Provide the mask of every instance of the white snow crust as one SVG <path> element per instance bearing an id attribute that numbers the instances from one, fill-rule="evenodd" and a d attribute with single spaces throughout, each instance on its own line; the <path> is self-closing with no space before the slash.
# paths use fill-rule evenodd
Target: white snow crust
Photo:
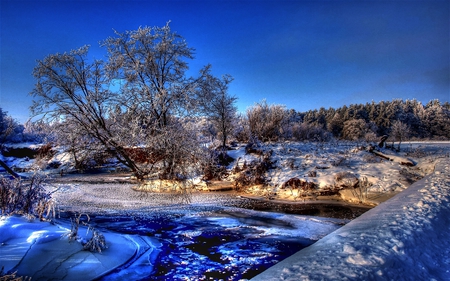
<path id="1" fill-rule="evenodd" d="M 29 221 L 24 217 L 18 216 L 0 217 L 0 267 L 4 267 L 4 272 L 17 271 L 22 276 L 30 277 L 34 280 L 49 280 L 49 275 L 55 280 L 92 280 L 126 262 L 135 255 L 139 245 L 138 241 L 130 235 L 121 235 L 107 232 L 103 232 L 107 242 L 107 252 L 115 254 L 95 253 L 84 251 L 81 243 L 74 241 L 70 242 L 64 234 L 69 231 L 68 226 L 57 225 L 49 222 Z M 79 232 L 82 236 L 88 231 L 85 227 L 81 226 Z M 152 245 L 145 245 L 151 248 Z"/>
<path id="2" fill-rule="evenodd" d="M 434 172 L 387 201 L 372 209 L 346 225 L 326 236 L 314 244 L 300 251 L 270 268 L 252 279 L 256 281 L 283 280 L 450 280 L 450 158 L 438 160 Z"/>

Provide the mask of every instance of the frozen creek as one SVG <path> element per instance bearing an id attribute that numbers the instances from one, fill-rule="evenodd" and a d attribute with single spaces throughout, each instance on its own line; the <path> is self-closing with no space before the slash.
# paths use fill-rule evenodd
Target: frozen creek
<path id="1" fill-rule="evenodd" d="M 48 186 L 61 209 L 61 216 L 56 225 L 37 222 L 26 222 L 25 218 L 13 217 L 0 221 L 1 239 L 1 251 L 0 264 L 5 266 L 6 271 L 17 270 L 19 275 L 30 276 L 34 280 L 79 280 L 81 273 L 84 279 L 120 280 L 237 280 L 250 278 L 339 228 L 353 218 L 367 210 L 353 207 L 341 206 L 343 212 L 336 212 L 336 207 L 328 207 L 336 218 L 328 218 L 250 210 L 253 201 L 239 198 L 232 194 L 210 193 L 193 194 L 189 204 L 179 204 L 182 198 L 165 194 L 145 194 L 131 190 L 129 184 L 104 181 L 85 183 L 74 178 L 66 182 L 56 182 Z M 90 215 L 90 225 L 104 232 L 108 246 L 102 253 L 92 253 L 81 250 L 80 244 L 60 237 L 70 229 L 70 219 L 76 212 Z M 316 214 L 327 213 L 327 207 L 321 208 L 312 208 Z M 87 229 L 80 226 L 80 235 L 84 237 Z"/>

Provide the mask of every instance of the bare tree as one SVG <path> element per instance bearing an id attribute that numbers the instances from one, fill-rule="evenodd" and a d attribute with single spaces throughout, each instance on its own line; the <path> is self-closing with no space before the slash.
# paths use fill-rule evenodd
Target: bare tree
<path id="1" fill-rule="evenodd" d="M 90 63 L 87 56 L 88 46 L 67 53 L 51 55 L 38 63 L 33 73 L 38 82 L 32 94 L 36 98 L 31 111 L 51 123 L 72 124 L 66 127 L 66 133 L 72 132 L 76 136 L 67 139 L 73 144 L 82 143 L 91 147 L 99 147 L 110 153 L 131 170 L 140 179 L 158 172 L 160 177 L 174 178 L 181 177 L 180 169 L 188 170 L 183 165 L 192 165 L 192 152 L 195 148 L 196 135 L 188 132 L 182 121 L 187 115 L 198 112 L 199 108 L 197 100 L 199 88 L 209 70 L 209 66 L 202 69 L 198 79 L 187 77 L 185 73 L 189 67 L 186 60 L 193 58 L 193 49 L 189 47 L 182 37 L 171 31 L 168 23 L 163 27 L 146 27 L 122 33 L 116 32 L 116 36 L 106 39 L 102 45 L 107 48 L 109 59 L 105 62 L 96 60 Z M 116 82 L 120 88 L 112 87 Z M 183 157 L 191 161 L 179 160 Z M 67 132 L 68 127 L 74 128 Z"/>
<path id="2" fill-rule="evenodd" d="M 185 73 L 188 69 L 187 59 L 193 59 L 193 51 L 182 37 L 171 31 L 168 23 L 163 27 L 145 27 L 123 33 L 115 32 L 116 36 L 106 39 L 102 44 L 107 48 L 109 56 L 108 67 L 108 75 L 123 82 L 121 90 L 126 97 L 124 106 L 138 113 L 144 113 L 153 124 L 160 129 L 169 125 L 171 115 L 184 115 L 190 110 L 195 109 L 193 100 L 199 79 L 187 78 Z"/>
<path id="3" fill-rule="evenodd" d="M 228 85 L 233 80 L 231 76 L 225 75 L 220 79 L 215 77 L 208 73 L 207 73 L 201 84 L 201 87 L 199 101 L 203 108 L 203 112 L 207 115 L 214 126 L 221 139 L 221 146 L 225 148 L 229 135 L 233 132 L 236 118 L 237 109 L 235 105 L 237 98 L 228 94 Z"/>
<path id="4" fill-rule="evenodd" d="M 32 113 L 50 123 L 69 123 L 76 127 L 75 133 L 80 137 L 89 137 L 101 144 L 105 151 L 109 151 L 114 156 L 123 164 L 130 168 L 138 177 L 142 177 L 144 172 L 129 156 L 124 148 L 129 144 L 124 143 L 116 128 L 121 125 L 108 121 L 108 115 L 111 107 L 117 104 L 117 96 L 108 89 L 108 81 L 104 72 L 104 63 L 97 60 L 90 64 L 87 58 L 88 47 L 84 46 L 78 50 L 74 50 L 69 53 L 50 55 L 38 63 L 34 69 L 33 74 L 37 81 L 34 89 L 31 94 L 35 97 L 31 109 Z"/>
<path id="5" fill-rule="evenodd" d="M 10 116 L 8 115 L 6 111 L 3 111 L 1 107 L 0 110 L 0 152 L 3 147 L 4 143 L 6 142 L 9 137 L 15 133 L 15 130 L 18 126 L 17 122 Z"/>
<path id="6" fill-rule="evenodd" d="M 410 131 L 410 127 L 406 124 L 398 120 L 397 120 L 393 122 L 391 128 L 391 134 L 398 142 L 398 146 L 397 150 L 400 151 L 400 146 L 402 141 L 409 137 Z"/>
<path id="7" fill-rule="evenodd" d="M 17 126 L 17 122 L 10 116 L 8 116 L 7 112 L 2 110 L 2 108 L 0 108 L 0 153 L 1 153 L 4 147 L 4 145 L 8 138 L 9 137 L 13 134 L 15 129 Z M 5 162 L 0 159 L 0 166 L 4 168 L 7 172 L 15 178 L 19 178 L 19 175 L 12 170 Z"/>
<path id="8" fill-rule="evenodd" d="M 122 33 L 116 32 L 115 36 L 107 39 L 102 43 L 108 50 L 109 58 L 107 66 L 109 76 L 122 82 L 121 90 L 123 103 L 118 110 L 125 112 L 115 116 L 128 120 L 127 124 L 132 124 L 131 129 L 127 128 L 128 135 L 134 137 L 131 142 L 135 146 L 145 147 L 146 151 L 153 160 L 151 165 L 160 169 L 160 177 L 174 178 L 177 170 L 182 169 L 181 165 L 188 165 L 194 163 L 179 160 L 180 158 L 191 159 L 190 151 L 195 150 L 194 146 L 195 134 L 187 132 L 182 123 L 183 118 L 199 112 L 198 90 L 211 66 L 207 66 L 201 70 L 198 78 L 186 77 L 188 66 L 187 60 L 193 58 L 194 49 L 190 48 L 181 36 L 171 31 L 169 23 L 162 27 L 144 27 L 137 30 Z M 159 159 L 159 163 L 153 162 Z"/>

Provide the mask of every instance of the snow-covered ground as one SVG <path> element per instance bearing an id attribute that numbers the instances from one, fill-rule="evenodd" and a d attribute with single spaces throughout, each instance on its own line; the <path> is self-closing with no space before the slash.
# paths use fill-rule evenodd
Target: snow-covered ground
<path id="1" fill-rule="evenodd" d="M 450 158 L 444 158 L 437 162 L 434 173 L 415 183 L 407 189 L 394 197 L 362 215 L 356 219 L 310 246 L 300 251 L 257 276 L 253 280 L 386 280 L 450 280 Z"/>
<path id="2" fill-rule="evenodd" d="M 274 163 L 274 169 L 268 170 L 269 188 L 257 186 L 245 190 L 248 194 L 256 196 L 267 196 L 267 194 L 275 194 L 274 199 L 297 201 L 314 199 L 320 200 L 321 196 L 316 197 L 308 196 L 296 189 L 282 188 L 283 184 L 291 178 L 297 178 L 303 181 L 314 183 L 318 187 L 316 191 L 333 190 L 336 184 L 336 174 L 346 174 L 358 180 L 367 179 L 369 184 L 365 198 L 356 197 L 349 189 L 340 191 L 340 199 L 357 203 L 364 200 L 364 203 L 376 205 L 404 190 L 414 182 L 433 171 L 436 160 L 450 155 L 450 142 L 406 142 L 402 144 L 400 154 L 387 149 L 381 150 L 392 159 L 390 161 L 367 151 L 367 144 L 348 142 L 315 143 L 311 142 L 291 142 L 268 144 L 263 145 L 264 150 L 273 152 L 271 159 Z M 253 154 L 245 154 L 245 150 L 241 149 L 232 150 L 228 153 L 237 160 L 231 165 L 243 165 L 244 162 L 249 163 L 255 160 L 259 157 Z M 409 161 L 415 164 L 414 166 L 401 165 L 403 161 Z"/>
<path id="3" fill-rule="evenodd" d="M 301 192 L 297 189 L 283 188 L 283 184 L 293 178 L 312 183 L 316 186 L 316 191 L 334 190 L 337 183 L 337 175 L 344 174 L 348 177 L 359 180 L 366 179 L 368 183 L 367 194 L 364 198 L 358 198 L 349 190 L 340 191 L 340 198 L 357 203 L 361 201 L 370 204 L 376 205 L 404 190 L 414 182 L 433 171 L 436 160 L 450 155 L 450 141 L 432 142 L 403 142 L 400 153 L 396 153 L 388 149 L 381 151 L 392 159 L 388 160 L 367 151 L 367 143 L 336 141 L 327 143 L 305 142 L 283 142 L 263 144 L 261 148 L 265 151 L 272 151 L 271 161 L 273 162 L 273 168 L 268 171 L 266 175 L 269 182 L 269 186 L 256 186 L 244 189 L 247 195 L 294 201 L 323 199 L 319 196 L 308 196 L 308 192 Z M 44 168 L 43 172 L 52 175 L 59 175 L 61 169 L 66 173 L 74 170 L 69 154 L 59 151 L 50 159 L 37 161 L 33 159 L 4 157 L 0 153 L 0 158 L 22 175 L 29 176 L 35 171 Z M 245 153 L 244 145 L 240 145 L 227 153 L 236 160 L 229 165 L 230 176 L 223 181 L 231 183 L 236 175 L 231 172 L 235 166 L 242 166 L 258 159 L 258 155 Z M 55 169 L 50 168 L 50 163 L 61 163 L 59 167 Z M 402 160 L 410 161 L 414 166 L 401 165 Z M 117 166 L 112 163 L 109 168 L 110 170 Z M 15 144 L 14 148 L 21 147 Z M 202 182 L 197 181 L 201 186 Z"/>
<path id="4" fill-rule="evenodd" d="M 24 217 L 12 216 L 0 218 L 0 267 L 4 267 L 4 272 L 17 271 L 20 276 L 32 277 L 32 280 L 91 280 L 122 264 L 135 255 L 137 248 L 138 242 L 130 236 L 125 236 L 112 233 L 104 233 L 105 237 L 108 242 L 108 251 L 116 254 L 110 255 L 83 251 L 81 244 L 76 241 L 69 242 L 64 235 L 68 233 L 70 226 L 65 227 L 47 222 L 41 222 L 37 220 L 29 221 Z M 84 227 L 80 227 L 80 233 L 83 237 L 88 230 Z"/>

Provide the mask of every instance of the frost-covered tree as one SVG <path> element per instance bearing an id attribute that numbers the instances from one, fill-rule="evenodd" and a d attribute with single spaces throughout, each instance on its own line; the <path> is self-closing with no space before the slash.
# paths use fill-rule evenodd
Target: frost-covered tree
<path id="1" fill-rule="evenodd" d="M 129 156 L 124 147 L 130 144 L 123 141 L 123 135 L 117 133 L 121 125 L 108 120 L 111 107 L 117 104 L 118 96 L 108 89 L 108 82 L 103 62 L 98 60 L 89 63 L 88 54 L 89 47 L 85 46 L 67 53 L 50 55 L 43 60 L 38 61 L 33 73 L 37 81 L 34 89 L 31 94 L 35 98 L 31 109 L 32 113 L 48 123 L 69 123 L 77 129 L 72 131 L 78 138 L 89 137 L 101 144 L 102 148 L 117 158 L 120 162 L 128 167 L 138 176 L 142 176 L 143 171 Z"/>
<path id="2" fill-rule="evenodd" d="M 128 120 L 128 124 L 133 124 L 132 129 L 126 129 L 133 138 L 132 145 L 146 147 L 146 152 L 151 158 L 160 160 L 155 166 L 161 168 L 162 175 L 171 178 L 175 177 L 175 171 L 191 162 L 181 161 L 182 158 L 192 160 L 191 152 L 199 144 L 194 143 L 196 134 L 188 131 L 183 124 L 183 119 L 201 112 L 199 92 L 209 75 L 210 65 L 204 67 L 196 78 L 187 76 L 188 60 L 193 58 L 194 49 L 189 47 L 183 37 L 172 31 L 168 23 L 162 27 L 142 27 L 136 30 L 121 33 L 116 32 L 114 37 L 107 38 L 102 44 L 107 48 L 109 58 L 107 65 L 108 75 L 121 83 L 120 90 L 123 102 L 118 110 L 123 112 L 119 117 Z M 209 86 L 220 87 L 213 90 L 217 93 L 226 91 L 229 80 Z M 229 131 L 225 130 L 225 138 Z M 174 160 L 175 155 L 178 160 Z"/>
<path id="3" fill-rule="evenodd" d="M 439 100 L 431 100 L 425 107 L 426 111 L 423 120 L 426 130 L 430 133 L 432 137 L 450 138 L 450 111 L 446 107 L 442 106 Z"/>
<path id="4" fill-rule="evenodd" d="M 232 77 L 228 75 L 223 76 L 222 79 L 216 78 L 208 73 L 202 83 L 201 88 L 199 101 L 203 108 L 204 113 L 208 116 L 220 138 L 222 147 L 226 146 L 228 138 L 233 132 L 235 125 L 237 109 L 235 105 L 237 98 L 228 94 L 228 84 L 232 81 Z"/>
<path id="5" fill-rule="evenodd" d="M 8 113 L 1 108 L 0 109 L 0 150 L 1 150 L 5 142 L 9 140 L 13 140 L 15 135 L 18 135 L 23 132 L 23 126 L 18 124 L 18 122 L 8 115 Z"/>
<path id="6" fill-rule="evenodd" d="M 18 127 L 18 125 L 16 121 L 4 111 L 0 107 L 0 153 L 2 152 L 4 145 L 8 139 L 9 138 L 14 134 Z M 19 175 L 12 170 L 7 164 L 0 159 L 0 166 L 2 167 L 10 174 L 15 178 L 19 178 Z"/>
<path id="7" fill-rule="evenodd" d="M 364 137 L 367 131 L 367 126 L 366 122 L 362 119 L 352 119 L 354 120 L 349 120 L 344 122 L 343 131 L 343 138 L 349 140 L 358 140 Z"/>
<path id="8" fill-rule="evenodd" d="M 246 115 L 242 113 L 238 113 L 236 122 L 235 127 L 234 136 L 238 142 L 247 142 L 249 141 L 251 136 L 248 119 Z"/>
<path id="9" fill-rule="evenodd" d="M 188 69 L 187 59 L 192 59 L 194 50 L 188 46 L 184 38 L 170 30 L 169 22 L 163 27 L 140 27 L 139 29 L 122 33 L 115 32 L 115 36 L 107 39 L 102 43 L 107 49 L 109 58 L 107 66 L 109 76 L 122 82 L 121 91 L 126 99 L 123 99 L 126 107 L 135 110 L 137 114 L 145 114 L 151 125 L 155 125 L 155 130 L 163 128 L 170 125 L 171 116 L 184 116 L 196 110 L 196 92 L 198 84 L 208 69 L 208 65 L 200 73 L 200 77 L 196 79 L 185 76 Z"/>
<path id="10" fill-rule="evenodd" d="M 340 137 L 343 128 L 344 120 L 340 113 L 338 112 L 337 111 L 329 122 L 328 121 L 327 127 L 328 131 L 332 133 L 334 137 Z"/>
<path id="11" fill-rule="evenodd" d="M 283 128 L 283 124 L 287 121 L 287 112 L 284 105 L 279 105 L 273 104 L 271 105 L 267 104 L 266 100 L 264 100 L 247 109 L 247 115 L 251 136 L 257 138 L 262 141 L 274 141 L 279 139 L 284 133 L 280 130 Z"/>
<path id="12" fill-rule="evenodd" d="M 108 62 L 89 59 L 87 46 L 67 53 L 51 55 L 38 63 L 33 72 L 37 82 L 32 94 L 35 98 L 32 108 L 32 112 L 48 123 L 61 124 L 56 127 L 60 138 L 65 136 L 71 150 L 81 156 L 93 148 L 100 153 L 108 152 L 126 166 L 140 179 L 156 173 L 160 177 L 175 178 L 184 176 L 179 173 L 189 168 L 180 166 L 194 164 L 192 155 L 196 148 L 196 134 L 190 132 L 183 123 L 183 119 L 191 114 L 200 112 L 198 100 L 198 92 L 210 67 L 208 66 L 201 70 L 198 78 L 187 77 L 188 64 L 187 60 L 193 58 L 193 49 L 189 47 L 183 38 L 170 30 L 169 23 L 163 27 L 145 27 L 122 33 L 116 32 L 114 37 L 107 38 L 102 44 L 108 51 Z"/>
<path id="13" fill-rule="evenodd" d="M 398 142 L 398 146 L 397 150 L 400 150 L 400 146 L 402 141 L 409 137 L 410 133 L 410 127 L 409 125 L 398 120 L 397 120 L 393 122 L 391 128 L 391 134 Z"/>

